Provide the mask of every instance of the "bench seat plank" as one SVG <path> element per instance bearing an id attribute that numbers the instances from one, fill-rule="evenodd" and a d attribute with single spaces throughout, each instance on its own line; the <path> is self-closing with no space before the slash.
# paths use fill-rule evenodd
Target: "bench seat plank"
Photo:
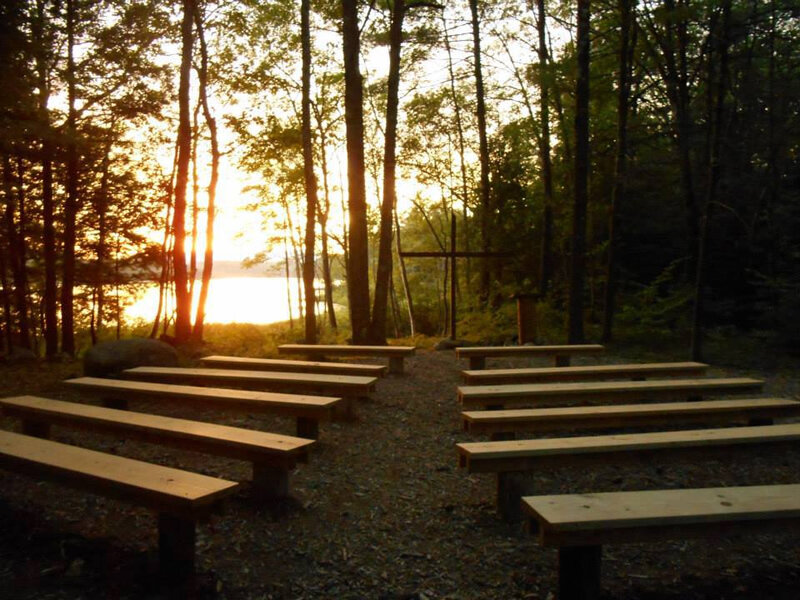
<path id="1" fill-rule="evenodd" d="M 458 397 L 464 408 L 506 405 L 514 405 L 579 402 L 589 400 L 596 402 L 609 402 L 670 396 L 697 396 L 704 394 L 750 393 L 760 391 L 764 384 L 763 380 L 742 377 L 726 378 L 675 379 L 666 380 L 591 382 L 501 385 L 481 386 L 459 386 Z"/>
<path id="2" fill-rule="evenodd" d="M 386 374 L 387 366 L 379 365 L 328 362 L 279 359 L 254 358 L 230 356 L 212 355 L 200 359 L 201 363 L 210 368 L 219 368 L 261 371 L 296 372 L 327 374 L 365 376 L 381 377 Z"/>
<path id="3" fill-rule="evenodd" d="M 377 378 L 371 377 L 289 372 L 271 372 L 202 368 L 156 367 L 137 367 L 123 371 L 123 376 L 127 378 L 150 381 L 194 383 L 208 383 L 216 385 L 231 385 L 255 387 L 261 390 L 273 388 L 290 389 L 294 391 L 311 391 L 321 393 L 332 393 L 352 396 L 365 395 L 374 390 Z"/>
<path id="4" fill-rule="evenodd" d="M 250 413 L 267 413 L 293 417 L 297 418 L 298 436 L 316 439 L 318 435 L 318 422 L 323 419 L 328 420 L 332 418 L 334 409 L 341 404 L 341 398 L 321 396 L 301 395 L 170 384 L 140 381 L 110 379 L 90 377 L 83 377 L 63 381 L 67 385 L 106 398 L 121 399 L 155 399 L 188 403 L 194 406 L 209 406 L 224 410 L 233 410 Z"/>
<path id="5" fill-rule="evenodd" d="M 670 363 L 648 363 L 582 366 L 552 368 L 532 368 L 469 370 L 461 371 L 466 385 L 493 385 L 502 384 L 560 382 L 655 377 L 696 377 L 705 375 L 709 365 L 697 362 L 672 362 Z"/>
<path id="6" fill-rule="evenodd" d="M 167 467 L 5 431 L 0 431 L 0 462 L 3 467 L 29 476 L 46 477 L 77 488 L 110 496 L 183 518 L 189 517 L 196 518 L 205 516 L 217 501 L 235 492 L 240 487 L 238 483 Z"/>
<path id="7" fill-rule="evenodd" d="M 416 348 L 412 346 L 368 345 L 337 345 L 307 344 L 283 344 L 278 346 L 278 354 L 293 354 L 324 359 L 325 356 L 377 356 L 389 358 L 389 372 L 395 374 L 402 374 L 404 370 L 404 359 L 415 354 Z"/>
<path id="8" fill-rule="evenodd" d="M 559 550 L 558 582 L 558 597 L 564 600 L 598 600 L 601 596 L 601 552 L 603 544 L 653 541 L 697 537 L 738 535 L 768 532 L 782 532 L 789 528 L 796 530 L 800 524 L 800 484 L 636 491 L 538 496 L 522 498 L 522 510 L 530 517 L 531 529 L 543 546 L 555 547 Z"/>
<path id="9" fill-rule="evenodd" d="M 569 357 L 580 354 L 591 354 L 605 352 L 605 346 L 598 344 L 569 344 L 565 345 L 538 345 L 504 346 L 462 347 L 456 348 L 456 354 L 458 358 L 468 358 L 470 362 L 470 369 L 480 370 L 485 368 L 485 358 L 490 357 L 510 357 L 517 356 L 554 357 L 556 366 L 563 366 L 569 363 Z"/>
<path id="10" fill-rule="evenodd" d="M 114 433 L 120 433 L 158 443 L 193 449 L 235 459 L 293 467 L 296 462 L 305 460 L 313 440 L 253 430 L 163 416 L 114 409 L 32 396 L 0 398 L 0 404 L 3 414 L 19 418 L 37 420 L 59 425 L 74 426 Z"/>
<path id="11" fill-rule="evenodd" d="M 730 422 L 740 420 L 786 418 L 800 416 L 800 402 L 781 398 L 758 398 L 754 399 L 733 399 L 706 401 L 621 405 L 582 406 L 484 411 L 468 411 L 462 413 L 465 429 L 473 434 L 507 432 L 554 432 L 578 429 L 595 429 L 644 426 L 666 426 L 705 422 Z"/>
<path id="12" fill-rule="evenodd" d="M 585 464 L 590 461 L 605 460 L 612 456 L 616 459 L 636 459 L 637 453 L 650 452 L 671 452 L 689 449 L 706 454 L 719 447 L 728 450 L 734 447 L 787 442 L 800 442 L 800 422 L 776 425 L 675 431 L 539 439 L 460 443 L 456 445 L 460 458 L 460 464 L 470 472 L 500 472 L 528 470 L 547 464 L 561 464 L 565 458 L 576 464 Z"/>

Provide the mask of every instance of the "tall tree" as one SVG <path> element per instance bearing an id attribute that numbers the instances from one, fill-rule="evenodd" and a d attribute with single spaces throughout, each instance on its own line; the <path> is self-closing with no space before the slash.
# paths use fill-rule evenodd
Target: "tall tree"
<path id="1" fill-rule="evenodd" d="M 568 308 L 568 343 L 581 343 L 584 339 L 583 314 L 583 302 L 585 277 L 586 227 L 588 196 L 589 158 L 589 82 L 590 48 L 589 38 L 590 24 L 590 0 L 578 0 L 577 9 L 577 67 L 575 125 L 575 180 Z"/>
<path id="2" fill-rule="evenodd" d="M 174 246 L 172 251 L 176 306 L 175 339 L 178 344 L 188 342 L 191 334 L 191 299 L 188 292 L 188 281 L 184 243 L 186 234 L 185 225 L 185 215 L 187 203 L 186 197 L 188 185 L 191 147 L 190 85 L 193 48 L 193 24 L 194 0 L 182 0 L 181 45 L 182 43 L 179 89 L 179 121 L 177 141 L 178 150 L 176 180 L 174 192 L 173 213 L 173 228 Z"/>
<path id="3" fill-rule="evenodd" d="M 347 284 L 353 343 L 363 343 L 367 340 L 370 320 L 368 264 L 368 244 L 366 214 L 366 201 L 362 81 L 359 64 L 360 34 L 358 19 L 357 0 L 342 0 L 343 30 L 343 49 L 345 80 L 345 118 L 346 130 L 349 230 Z"/>
<path id="4" fill-rule="evenodd" d="M 305 305 L 305 343 L 312 344 L 317 342 L 314 279 L 315 218 L 318 205 L 316 176 L 314 170 L 314 161 L 311 130 L 311 44 L 310 21 L 310 0 L 301 0 L 302 83 L 302 136 L 304 181 L 306 196 L 306 216 L 303 263 L 303 274 Z"/>

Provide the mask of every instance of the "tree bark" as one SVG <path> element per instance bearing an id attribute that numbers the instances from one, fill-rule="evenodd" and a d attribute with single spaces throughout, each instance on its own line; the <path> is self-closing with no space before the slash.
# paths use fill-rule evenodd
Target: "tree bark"
<path id="1" fill-rule="evenodd" d="M 578 0 L 577 39 L 577 68 L 575 130 L 575 181 L 572 238 L 568 315 L 568 343 L 581 343 L 584 339 L 583 316 L 583 296 L 585 276 L 586 227 L 588 196 L 589 154 L 589 50 L 590 0 Z"/>
<path id="2" fill-rule="evenodd" d="M 469 0 L 473 39 L 474 70 L 476 87 L 476 113 L 479 137 L 480 188 L 481 226 L 481 237 L 482 251 L 486 253 L 490 252 L 490 232 L 492 211 L 490 189 L 490 174 L 488 141 L 486 127 L 486 113 L 484 87 L 481 61 L 480 28 L 477 0 Z M 490 261 L 484 258 L 481 262 L 480 281 L 480 294 L 481 300 L 484 304 L 488 301 L 490 289 Z"/>
<path id="3" fill-rule="evenodd" d="M 619 71 L 617 106 L 617 146 L 614 185 L 609 213 L 609 234 L 604 305 L 603 328 L 601 338 L 604 343 L 612 339 L 617 279 L 616 256 L 619 242 L 618 219 L 620 208 L 624 203 L 627 184 L 628 120 L 631 84 L 632 50 L 633 46 L 634 8 L 636 0 L 619 0 L 620 24 Z"/>
<path id="4" fill-rule="evenodd" d="M 179 100 L 178 157 L 174 201 L 173 224 L 174 247 L 172 251 L 176 306 L 175 339 L 176 344 L 182 344 L 189 341 L 191 333 L 190 313 L 191 309 L 187 286 L 188 282 L 185 250 L 184 246 L 186 233 L 185 226 L 186 199 L 191 153 L 190 92 L 190 81 L 192 61 L 194 0 L 183 0 L 183 15 L 181 29 L 182 49 L 180 71 Z"/>
<path id="5" fill-rule="evenodd" d="M 311 129 L 311 109 L 310 105 L 311 63 L 310 4 L 310 0 L 301 0 L 302 77 L 302 137 L 305 189 L 307 202 L 304 247 L 303 276 L 305 303 L 305 343 L 312 344 L 317 343 L 317 333 L 315 309 L 316 300 L 314 287 L 315 265 L 314 259 L 315 239 L 315 218 L 318 204 L 316 176 L 314 170 L 314 162 Z"/>
<path id="6" fill-rule="evenodd" d="M 343 20 L 343 50 L 345 77 L 345 108 L 346 140 L 348 163 L 348 198 L 349 220 L 348 277 L 347 281 L 352 332 L 352 340 L 355 345 L 367 341 L 370 320 L 368 242 L 366 216 L 365 163 L 364 154 L 363 93 L 359 62 L 359 27 L 356 0 L 342 0 Z"/>

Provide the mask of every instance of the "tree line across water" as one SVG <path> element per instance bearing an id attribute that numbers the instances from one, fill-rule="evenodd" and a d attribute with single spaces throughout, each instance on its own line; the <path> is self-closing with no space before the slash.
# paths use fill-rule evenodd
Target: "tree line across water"
<path id="1" fill-rule="evenodd" d="M 304 329 L 307 342 L 339 324 L 334 304 L 345 305 L 353 342 L 384 343 L 388 335 L 447 334 L 450 263 L 440 259 L 402 258 L 403 250 L 458 250 L 506 256 L 460 259 L 456 285 L 461 319 L 497 328 L 513 293 L 537 293 L 550 315 L 563 315 L 565 339 L 576 343 L 591 335 L 610 340 L 619 329 L 640 328 L 686 333 L 697 359 L 709 327 L 768 331 L 787 344 L 800 340 L 800 212 L 798 170 L 800 79 L 800 7 L 795 0 L 634 0 L 561 2 L 540 0 L 303 0 L 297 1 L 9 0 L 0 7 L 0 157 L 2 164 L 0 247 L 0 324 L 5 350 L 20 346 L 48 356 L 79 351 L 83 333 L 92 342 L 124 331 L 122 297 L 147 281 L 159 281 L 161 301 L 149 334 L 168 334 L 179 343 L 202 340 L 207 292 L 214 264 L 214 227 L 221 165 L 226 161 L 249 174 L 253 228 L 244 235 L 263 237 L 263 250 L 248 259 L 252 264 L 280 254 L 286 272 L 305 281 Z M 324 315 L 315 314 L 315 293 L 324 298 Z M 457 223 L 457 240 L 450 240 L 451 219 Z M 333 283 L 343 279 L 346 299 Z"/>

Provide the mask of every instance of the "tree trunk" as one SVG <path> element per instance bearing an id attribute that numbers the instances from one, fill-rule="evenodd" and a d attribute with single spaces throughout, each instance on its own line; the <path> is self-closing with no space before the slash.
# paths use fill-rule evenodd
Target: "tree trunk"
<path id="1" fill-rule="evenodd" d="M 549 60 L 546 41 L 546 16 L 544 0 L 537 0 L 538 21 L 537 19 L 539 70 L 540 101 L 539 120 L 541 131 L 539 138 L 540 161 L 542 172 L 542 180 L 544 195 L 540 266 L 540 294 L 547 294 L 553 274 L 553 190 L 550 139 L 549 93 L 550 79 L 548 64 Z"/>
<path id="2" fill-rule="evenodd" d="M 327 141 L 325 131 L 319 113 L 315 111 L 319 136 L 320 157 L 323 182 L 323 189 L 324 207 L 318 201 L 317 206 L 317 216 L 320 224 L 321 236 L 321 248 L 322 272 L 325 291 L 325 302 L 330 326 L 333 330 L 337 330 L 337 321 L 334 308 L 333 297 L 333 288 L 331 274 L 331 261 L 328 251 L 328 234 L 327 227 L 331 204 L 330 193 L 330 187 L 328 182 Z"/>
<path id="3" fill-rule="evenodd" d="M 3 167 L 3 186 L 6 203 L 5 212 L 6 240 L 8 260 L 14 285 L 14 291 L 13 296 L 17 319 L 17 332 L 16 345 L 25 348 L 31 348 L 26 288 L 26 278 L 24 252 L 24 241 L 20 242 L 20 238 L 24 238 L 24 209 L 20 209 L 20 216 L 17 220 L 17 203 L 15 199 L 20 195 L 14 192 L 14 185 L 11 160 L 8 155 L 4 154 L 2 159 Z"/>
<path id="4" fill-rule="evenodd" d="M 486 114 L 483 78 L 481 62 L 480 27 L 477 0 L 469 0 L 473 39 L 474 68 L 476 87 L 476 113 L 479 137 L 480 187 L 481 229 L 481 237 L 482 251 L 486 253 L 490 252 L 490 232 L 492 212 L 490 190 L 490 172 L 488 143 L 486 127 Z M 490 288 L 490 261 L 484 258 L 481 262 L 480 297 L 484 304 L 488 301 Z"/>
<path id="5" fill-rule="evenodd" d="M 386 344 L 386 320 L 389 285 L 392 269 L 392 219 L 393 209 L 396 203 L 396 151 L 401 53 L 404 20 L 406 9 L 405 0 L 394 0 L 391 17 L 387 94 L 383 178 L 383 198 L 381 203 L 378 257 L 370 334 L 370 342 L 376 344 Z"/>
<path id="6" fill-rule="evenodd" d="M 408 311 L 410 334 L 413 337 L 416 333 L 414 314 L 413 303 L 405 265 L 405 261 L 402 256 L 402 251 L 401 236 L 396 207 L 392 213 L 394 213 L 396 249 L 400 267 L 401 278 L 405 297 Z"/>
<path id="7" fill-rule="evenodd" d="M 716 34 L 716 51 L 719 57 L 717 61 L 709 60 L 709 86 L 714 85 L 713 111 L 709 122 L 710 132 L 709 138 L 708 181 L 706 191 L 705 208 L 701 226 L 697 256 L 698 260 L 695 283 L 690 356 L 693 361 L 703 361 L 704 301 L 704 295 L 706 283 L 706 258 L 710 228 L 710 222 L 713 212 L 720 176 L 720 152 L 723 118 L 725 107 L 724 103 L 727 86 L 728 53 L 730 26 L 731 0 L 724 0 L 722 7 L 722 22 Z M 715 79 L 713 69 L 716 63 L 718 71 Z"/>
<path id="8" fill-rule="evenodd" d="M 314 288 L 315 270 L 314 254 L 315 244 L 315 218 L 318 204 L 317 191 L 317 181 L 315 173 L 311 129 L 310 89 L 311 73 L 310 0 L 301 0 L 302 77 L 302 137 L 304 172 L 304 180 L 307 203 L 306 208 L 306 223 L 304 245 L 303 276 L 305 303 L 305 343 L 312 344 L 317 343 L 317 334 L 315 308 L 316 301 Z"/>
<path id="9" fill-rule="evenodd" d="M 577 41 L 577 66 L 575 129 L 575 183 L 568 314 L 568 343 L 581 343 L 584 339 L 583 316 L 583 294 L 585 277 L 586 227 L 588 196 L 589 156 L 589 42 L 590 4 L 589 0 L 578 0 Z"/>
<path id="10" fill-rule="evenodd" d="M 216 121 L 211 112 L 208 100 L 208 52 L 202 20 L 199 11 L 195 5 L 194 18 L 200 44 L 201 56 L 201 65 L 199 71 L 200 100 L 205 121 L 208 128 L 211 148 L 211 172 L 208 188 L 207 215 L 205 244 L 201 284 L 192 335 L 193 342 L 201 342 L 203 338 L 205 311 L 213 268 L 214 252 L 214 228 L 216 213 L 216 192 L 219 176 L 220 153 Z"/>
<path id="11" fill-rule="evenodd" d="M 632 54 L 633 42 L 632 37 L 634 0 L 619 0 L 620 22 L 619 72 L 617 106 L 617 147 L 614 185 L 609 217 L 609 236 L 606 272 L 602 341 L 607 342 L 612 339 L 613 321 L 615 310 L 616 282 L 616 255 L 619 243 L 617 225 L 620 208 L 624 203 L 627 184 L 628 118 L 631 83 Z"/>
<path id="12" fill-rule="evenodd" d="M 343 49 L 345 80 L 345 106 L 346 140 L 348 163 L 349 253 L 348 276 L 347 280 L 353 343 L 359 344 L 367 341 L 370 318 L 368 243 L 366 216 L 365 163 L 364 154 L 363 97 L 362 81 L 359 66 L 359 27 L 356 0 L 342 0 L 343 20 Z"/>
<path id="13" fill-rule="evenodd" d="M 190 312 L 191 308 L 188 292 L 188 283 L 185 250 L 184 246 L 186 233 L 185 228 L 186 199 L 191 155 L 190 88 L 190 81 L 192 61 L 194 0 L 183 0 L 183 14 L 181 30 L 182 50 L 180 70 L 179 98 L 178 158 L 174 202 L 173 225 L 174 244 L 172 253 L 175 288 L 176 314 L 175 329 L 175 343 L 180 344 L 188 342 L 191 334 Z"/>
<path id="14" fill-rule="evenodd" d="M 74 305 L 76 224 L 78 208 L 78 165 L 77 142 L 76 69 L 74 56 L 75 44 L 76 11 L 75 0 L 67 0 L 66 12 L 67 38 L 67 51 L 68 55 L 66 72 L 68 112 L 66 132 L 66 172 L 66 193 L 63 216 L 64 223 L 63 238 L 63 257 L 61 299 L 62 351 L 69 355 L 75 355 L 74 324 Z"/>

